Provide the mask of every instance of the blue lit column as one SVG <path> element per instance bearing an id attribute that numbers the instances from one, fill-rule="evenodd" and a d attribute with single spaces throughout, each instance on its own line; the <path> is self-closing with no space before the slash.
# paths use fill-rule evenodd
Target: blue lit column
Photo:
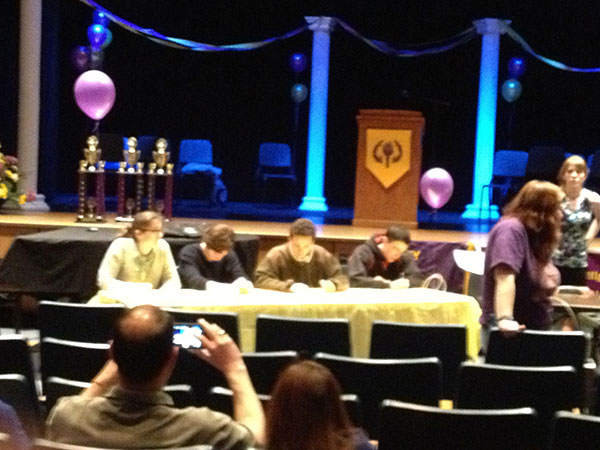
<path id="1" fill-rule="evenodd" d="M 473 182 L 472 203 L 467 205 L 462 215 L 463 218 L 479 218 L 480 212 L 482 218 L 488 218 L 489 204 L 489 196 L 485 195 L 481 199 L 481 190 L 483 186 L 489 183 L 492 177 L 496 126 L 496 113 L 498 82 L 498 71 L 500 40 L 500 36 L 506 32 L 506 28 L 511 21 L 487 18 L 474 21 L 478 33 L 482 35 L 482 40 L 479 87 L 474 166 L 473 171 Z M 489 214 L 490 218 L 499 218 L 498 208 L 496 205 L 492 205 L 492 209 Z"/>
<path id="2" fill-rule="evenodd" d="M 298 209 L 309 211 L 328 211 L 324 193 L 327 117 L 330 33 L 336 22 L 330 17 L 304 17 L 313 33 L 313 39 L 311 71 L 310 100 L 308 134 L 308 140 L 305 195 Z"/>

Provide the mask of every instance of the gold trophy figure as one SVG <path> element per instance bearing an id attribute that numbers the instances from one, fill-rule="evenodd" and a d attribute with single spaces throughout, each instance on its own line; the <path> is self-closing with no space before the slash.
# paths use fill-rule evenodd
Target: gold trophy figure
<path id="1" fill-rule="evenodd" d="M 155 144 L 156 151 L 155 149 L 152 153 L 153 159 L 157 169 L 157 174 L 163 174 L 170 158 L 170 152 L 166 152 L 168 145 L 166 139 L 162 138 L 158 138 Z"/>
<path id="2" fill-rule="evenodd" d="M 141 152 L 137 148 L 138 142 L 135 137 L 130 137 L 127 141 L 128 149 L 123 151 L 124 157 L 125 162 L 128 167 L 126 172 L 133 173 L 138 169 L 138 163 L 140 156 Z"/>
<path id="3" fill-rule="evenodd" d="M 90 135 L 86 141 L 87 147 L 83 149 L 85 160 L 85 166 L 90 173 L 96 171 L 96 164 L 100 161 L 102 150 L 98 147 L 99 141 L 96 135 Z"/>

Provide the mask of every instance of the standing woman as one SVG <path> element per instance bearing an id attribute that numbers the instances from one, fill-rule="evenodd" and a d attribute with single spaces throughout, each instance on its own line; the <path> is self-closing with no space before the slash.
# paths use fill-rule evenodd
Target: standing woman
<path id="1" fill-rule="evenodd" d="M 552 262 L 551 257 L 560 240 L 561 217 L 560 204 L 563 194 L 559 187 L 549 182 L 533 180 L 525 184 L 512 201 L 508 204 L 500 221 L 494 226 L 489 235 L 486 251 L 483 281 L 483 311 L 480 320 L 482 327 L 482 339 L 485 350 L 490 326 L 497 326 L 504 335 L 511 335 L 517 333 L 523 328 L 546 329 L 550 326 L 552 307 L 550 298 L 560 283 L 560 274 Z"/>
<path id="2" fill-rule="evenodd" d="M 135 215 L 132 223 L 125 235 L 114 240 L 108 249 L 101 263 L 98 273 L 98 285 L 100 289 L 117 289 L 125 287 L 135 287 L 137 283 L 144 283 L 144 285 L 153 289 L 181 289 L 181 284 L 173 257 L 168 243 L 163 238 L 163 219 L 158 213 L 151 211 L 144 211 Z"/>
<path id="3" fill-rule="evenodd" d="M 267 450 L 374 450 L 363 431 L 352 426 L 340 397 L 342 388 L 330 370 L 317 362 L 305 360 L 290 364 L 280 375 L 273 390 L 267 409 Z"/>
<path id="4" fill-rule="evenodd" d="M 579 156 L 575 155 L 566 159 L 562 165 L 558 175 L 558 180 L 565 196 L 561 203 L 561 209 L 563 214 L 562 225 L 562 239 L 557 250 L 553 253 L 553 260 L 561 274 L 561 284 L 566 285 L 585 286 L 586 282 L 587 256 L 587 248 L 591 240 L 595 237 L 599 230 L 600 206 L 600 194 L 583 188 L 588 172 L 585 160 Z"/>

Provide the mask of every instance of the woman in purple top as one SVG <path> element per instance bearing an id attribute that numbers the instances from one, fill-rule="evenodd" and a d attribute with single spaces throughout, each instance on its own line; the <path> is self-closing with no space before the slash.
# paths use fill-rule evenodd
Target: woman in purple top
<path id="1" fill-rule="evenodd" d="M 495 325 L 507 336 L 515 334 L 524 328 L 547 329 L 551 323 L 551 307 L 550 297 L 560 283 L 560 276 L 550 257 L 560 240 L 561 218 L 560 204 L 563 194 L 559 187 L 549 182 L 533 180 L 527 183 L 507 206 L 501 219 L 490 232 L 486 252 L 483 282 L 483 311 L 480 321 L 483 327 L 484 342 L 488 328 Z"/>

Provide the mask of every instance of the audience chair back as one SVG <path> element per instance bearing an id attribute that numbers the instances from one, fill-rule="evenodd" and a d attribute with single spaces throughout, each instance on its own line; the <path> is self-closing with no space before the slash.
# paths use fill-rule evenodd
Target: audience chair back
<path id="1" fill-rule="evenodd" d="M 41 358 L 41 374 L 43 383 L 50 377 L 58 377 L 80 381 L 90 382 L 104 365 L 108 359 L 109 344 L 105 343 L 95 343 L 81 342 L 57 339 L 48 337 L 41 340 L 40 350 Z"/>
<path id="2" fill-rule="evenodd" d="M 40 409 L 37 396 L 32 397 L 30 387 L 27 379 L 21 374 L 2 374 L 0 377 L 0 399 L 6 403 L 13 407 L 28 434 L 35 435 L 40 431 Z"/>
<path id="3" fill-rule="evenodd" d="M 162 308 L 173 316 L 176 323 L 196 323 L 199 318 L 203 318 L 209 322 L 217 324 L 220 327 L 231 337 L 238 346 L 240 345 L 239 335 L 238 314 L 233 312 L 215 312 L 193 311 L 188 311 L 172 308 Z"/>
<path id="4" fill-rule="evenodd" d="M 125 309 L 124 305 L 119 304 L 101 305 L 94 305 L 48 301 L 40 301 L 38 309 L 40 333 L 40 339 L 48 337 L 74 341 L 98 343 L 105 343 L 112 338 L 113 328 L 117 318 L 122 314 Z"/>
<path id="5" fill-rule="evenodd" d="M 549 446 L 550 450 L 598 450 L 600 443 L 600 418 L 587 415 L 576 414 L 565 411 L 560 411 L 555 414 Z"/>
<path id="6" fill-rule="evenodd" d="M 75 445 L 61 443 L 45 439 L 37 438 L 39 439 L 35 439 L 31 447 L 32 450 L 114 450 L 112 449 L 106 449 L 95 447 L 90 447 Z M 214 447 L 209 445 L 197 445 L 199 446 L 180 447 L 175 450 L 214 450 Z M 251 447 L 249 450 L 253 450 Z"/>
<path id="7" fill-rule="evenodd" d="M 455 406 L 459 408 L 503 408 L 532 407 L 537 411 L 540 421 L 540 436 L 547 436 L 553 414 L 559 410 L 569 410 L 581 406 L 578 394 L 578 375 L 574 368 L 569 366 L 537 367 L 515 366 L 507 366 L 488 364 L 476 364 L 467 362 L 461 365 L 458 382 L 458 388 Z"/>
<path id="8" fill-rule="evenodd" d="M 256 321 L 256 351 L 261 352 L 287 350 L 312 353 L 323 352 L 346 356 L 351 355 L 350 342 L 350 328 L 348 319 L 334 318 L 328 319 L 306 318 L 293 318 L 259 314 Z"/>
<path id="9" fill-rule="evenodd" d="M 298 353 L 294 351 L 278 351 L 274 352 L 243 353 L 243 358 L 254 386 L 257 393 L 264 394 L 270 394 L 279 375 L 283 370 L 287 366 L 298 358 Z"/>
<path id="10" fill-rule="evenodd" d="M 30 398 L 37 399 L 39 394 L 36 388 L 32 361 L 27 340 L 23 335 L 4 335 L 0 337 L 0 361 L 3 361 L 0 365 L 0 374 L 19 374 L 25 377 L 28 388 Z"/>
<path id="11" fill-rule="evenodd" d="M 537 428 L 537 417 L 533 408 L 473 410 L 445 409 L 390 400 L 384 400 L 381 405 L 381 430 L 379 436 L 379 450 L 430 450 L 434 449 L 457 450 L 530 450 L 537 449 L 535 436 L 532 431 Z"/>
<path id="12" fill-rule="evenodd" d="M 371 438 L 376 438 L 377 430 L 378 407 L 383 399 L 395 399 L 428 405 L 437 406 L 441 397 L 442 369 L 439 359 L 434 357 L 428 358 L 406 359 L 362 359 L 346 357 L 322 353 L 315 354 L 315 360 L 330 369 L 341 384 L 343 392 L 355 394 L 360 398 L 364 426 Z"/>
<path id="13" fill-rule="evenodd" d="M 443 397 L 449 399 L 454 398 L 454 391 L 458 370 L 461 363 L 467 359 L 466 352 L 466 326 L 441 324 L 440 325 L 397 323 L 378 321 L 374 321 L 372 325 L 370 358 L 409 358 L 436 357 L 440 359 L 443 370 Z"/>
<path id="14" fill-rule="evenodd" d="M 215 411 L 221 412 L 232 417 L 234 412 L 233 407 L 233 393 L 230 389 L 220 386 L 215 386 L 209 389 L 208 393 L 206 406 Z M 267 394 L 262 394 L 258 393 L 257 395 L 264 409 L 267 409 L 271 396 Z"/>

